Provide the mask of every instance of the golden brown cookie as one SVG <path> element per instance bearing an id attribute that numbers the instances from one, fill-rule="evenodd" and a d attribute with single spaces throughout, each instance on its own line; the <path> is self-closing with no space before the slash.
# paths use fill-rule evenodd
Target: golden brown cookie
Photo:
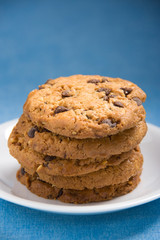
<path id="1" fill-rule="evenodd" d="M 13 130 L 9 139 L 9 146 L 13 142 L 17 141 L 23 145 L 23 147 L 30 148 L 45 155 L 56 156 L 63 159 L 74 159 L 78 161 L 77 159 L 84 159 L 91 158 L 102 159 L 107 159 L 114 155 L 120 154 L 124 152 L 127 152 L 136 147 L 141 141 L 145 135 L 147 130 L 147 124 L 143 121 L 139 122 L 134 128 L 128 129 L 115 135 L 104 138 L 94 139 L 76 139 L 53 134 L 55 133 L 50 132 L 43 128 L 36 126 L 28 119 L 27 119 L 23 113 L 17 124 Z"/>
<path id="2" fill-rule="evenodd" d="M 111 157 L 108 159 L 105 158 L 101 159 L 97 158 L 95 159 L 91 158 L 85 159 L 78 160 L 80 159 L 62 159 L 58 157 L 41 154 L 31 149 L 31 148 L 24 144 L 24 137 L 19 138 L 15 135 L 13 136 L 15 137 L 10 139 L 9 144 L 10 154 L 17 159 L 22 166 L 26 169 L 26 171 L 33 175 L 37 170 L 38 169 L 45 174 L 52 175 L 73 176 L 86 174 L 92 172 L 98 171 L 98 170 L 106 168 L 107 166 L 111 166 L 118 165 L 122 162 L 131 157 L 135 150 L 131 150 L 128 152 L 123 153 L 119 155 L 115 155 Z"/>
<path id="3" fill-rule="evenodd" d="M 127 181 L 123 183 L 119 184 L 112 185 L 101 188 L 88 189 L 80 190 L 69 190 L 55 187 L 50 184 L 44 182 L 39 179 L 33 177 L 24 171 L 23 167 L 22 169 L 21 168 L 17 173 L 17 179 L 23 184 L 33 193 L 41 197 L 49 199 L 57 199 L 63 202 L 70 203 L 76 203 L 81 204 L 85 203 L 103 201 L 112 199 L 112 198 L 120 196 L 128 193 L 134 189 L 135 189 L 138 184 L 140 181 L 140 176 L 139 178 L 140 172 L 139 174 L 132 177 Z"/>
<path id="4" fill-rule="evenodd" d="M 99 188 L 110 185 L 119 184 L 128 181 L 128 179 L 132 176 L 137 175 L 140 171 L 141 173 L 143 162 L 143 157 L 141 153 L 139 151 L 133 150 L 134 152 L 129 158 L 118 165 L 113 166 L 109 166 L 104 169 L 102 169 L 98 171 L 89 173 L 84 175 L 78 176 L 69 177 L 63 176 L 48 175 L 46 168 L 42 168 L 41 166 L 37 168 L 35 173 L 33 173 L 33 169 L 27 169 L 27 171 L 30 175 L 33 174 L 38 174 L 38 177 L 42 180 L 49 183 L 58 188 L 69 189 L 82 190 L 86 188 L 88 189 Z"/>
<path id="5" fill-rule="evenodd" d="M 87 138 L 97 138 L 104 137 L 115 134 L 117 133 L 133 127 L 137 125 L 137 123 L 145 119 L 145 111 L 142 104 L 145 101 L 146 95 L 138 86 L 128 81 L 117 78 L 104 77 L 96 75 L 95 76 L 85 75 L 76 75 L 68 77 L 62 77 L 52 80 L 47 81 L 44 85 L 40 86 L 39 90 L 34 90 L 30 93 L 26 102 L 24 105 L 24 112 L 36 125 L 41 126 L 57 134 L 80 139 Z"/>
<path id="6" fill-rule="evenodd" d="M 143 157 L 141 153 L 134 150 L 134 154 L 127 160 L 115 166 L 110 166 L 95 172 L 80 176 L 70 177 L 56 176 L 45 174 L 42 168 L 37 169 L 36 173 L 37 173 L 40 179 L 53 185 L 59 188 L 69 189 L 82 190 L 86 188 L 90 189 L 97 188 L 101 188 L 105 186 L 111 185 L 118 184 L 128 181 L 128 179 L 132 176 L 139 174 L 140 171 L 141 173 L 143 162 Z"/>

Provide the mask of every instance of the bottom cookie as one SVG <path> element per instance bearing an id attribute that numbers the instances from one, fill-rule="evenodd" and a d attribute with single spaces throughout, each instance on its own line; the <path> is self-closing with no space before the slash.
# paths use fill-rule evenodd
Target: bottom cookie
<path id="1" fill-rule="evenodd" d="M 126 182 L 119 184 L 112 185 L 101 188 L 87 189 L 81 190 L 77 190 L 58 188 L 37 178 L 32 176 L 25 172 L 23 168 L 21 168 L 17 173 L 17 180 L 21 182 L 23 184 L 33 193 L 41 197 L 49 199 L 57 199 L 63 202 L 70 203 L 75 203 L 80 204 L 92 202 L 96 202 L 108 200 L 128 193 L 135 189 L 136 187 L 140 181 L 140 174 L 135 176 L 133 176 Z"/>

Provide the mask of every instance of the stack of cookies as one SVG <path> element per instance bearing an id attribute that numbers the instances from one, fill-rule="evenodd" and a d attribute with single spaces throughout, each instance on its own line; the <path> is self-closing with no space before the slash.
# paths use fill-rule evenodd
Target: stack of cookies
<path id="1" fill-rule="evenodd" d="M 140 151 L 139 145 L 146 133 L 147 129 L 145 121 L 145 111 L 142 104 L 145 101 L 146 95 L 138 86 L 128 81 L 118 78 L 84 75 L 75 75 L 68 77 L 62 77 L 55 79 L 50 79 L 44 84 L 40 86 L 38 90 L 34 90 L 30 93 L 24 106 L 23 113 L 10 135 L 8 143 L 11 155 L 16 158 L 21 165 L 21 169 L 17 173 L 17 179 L 31 191 L 39 196 L 50 199 L 57 199 L 64 202 L 73 203 L 84 203 L 108 200 L 118 196 L 123 195 L 133 190 L 139 183 L 142 170 L 143 161 L 143 157 Z"/>

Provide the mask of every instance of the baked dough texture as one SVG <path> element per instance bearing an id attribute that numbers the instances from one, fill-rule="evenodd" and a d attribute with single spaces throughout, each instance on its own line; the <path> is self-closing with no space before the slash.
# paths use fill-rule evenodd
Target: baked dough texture
<path id="1" fill-rule="evenodd" d="M 13 129 L 8 140 L 8 145 L 10 153 L 20 163 L 21 167 L 17 174 L 17 180 L 23 184 L 33 193 L 44 198 L 58 200 L 68 203 L 77 203 L 79 204 L 109 200 L 116 197 L 126 194 L 135 189 L 140 181 L 140 177 L 143 167 L 143 157 L 141 153 L 139 145 L 147 132 L 147 125 L 145 121 L 146 114 L 142 105 L 146 98 L 146 95 L 143 90 L 133 83 L 119 78 L 114 78 L 95 75 L 74 75 L 69 77 L 62 77 L 55 79 L 50 79 L 38 89 L 32 91 L 28 96 L 23 108 L 23 112 L 16 125 Z"/>
<path id="2" fill-rule="evenodd" d="M 80 139 L 83 138 L 97 138 L 104 137 L 115 134 L 126 129 L 133 127 L 140 121 L 144 120 L 145 116 L 145 111 L 142 104 L 145 101 L 146 95 L 138 86 L 126 80 L 118 78 L 102 77 L 97 75 L 93 76 L 87 75 L 75 75 L 68 77 L 62 77 L 50 80 L 45 84 L 41 86 L 39 90 L 33 90 L 29 95 L 23 109 L 25 114 L 37 125 L 39 125 L 57 134 Z M 64 96 L 64 93 L 68 93 L 68 96 Z"/>

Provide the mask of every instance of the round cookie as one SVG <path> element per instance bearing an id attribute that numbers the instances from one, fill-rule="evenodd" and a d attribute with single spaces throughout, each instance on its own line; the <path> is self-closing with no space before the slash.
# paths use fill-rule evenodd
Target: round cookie
<path id="1" fill-rule="evenodd" d="M 61 159 L 57 157 L 53 156 L 44 155 L 32 150 L 32 149 L 25 145 L 24 144 L 23 138 L 17 138 L 19 137 L 13 139 L 12 137 L 12 143 L 10 140 L 9 143 L 10 154 L 17 159 L 20 164 L 24 167 L 26 171 L 33 175 L 37 170 L 44 174 L 52 175 L 73 176 L 81 175 L 100 170 L 105 168 L 108 166 L 112 166 L 117 165 L 131 157 L 134 151 L 134 150 L 110 157 L 109 159 L 103 158 L 105 159 L 92 159 L 90 158 L 81 160 L 77 159 L 72 159 L 74 160 L 68 159 L 69 160 L 63 159 Z M 139 149 L 138 146 L 137 149 Z"/>
<path id="2" fill-rule="evenodd" d="M 134 189 L 138 184 L 140 180 L 140 179 L 139 175 L 141 174 L 132 177 L 127 181 L 123 183 L 119 184 L 112 185 L 105 187 L 96 189 L 96 188 L 92 189 L 76 190 L 61 189 L 44 182 L 38 179 L 33 177 L 24 171 L 23 167 L 22 170 L 21 168 L 17 173 L 17 180 L 21 182 L 23 184 L 33 193 L 41 197 L 49 199 L 57 199 L 63 202 L 70 203 L 76 203 L 80 204 L 92 202 L 96 202 L 108 200 L 128 193 Z"/>
<path id="3" fill-rule="evenodd" d="M 88 189 L 99 188 L 106 186 L 115 184 L 119 184 L 127 181 L 130 177 L 135 175 L 139 173 L 142 169 L 143 162 L 143 158 L 142 154 L 138 151 L 134 150 L 133 154 L 126 160 L 121 163 L 118 165 L 113 166 L 109 166 L 104 169 L 102 169 L 98 171 L 89 173 L 84 175 L 78 176 L 69 177 L 61 176 L 48 175 L 48 174 L 44 172 L 44 168 L 41 168 L 41 166 L 37 169 L 35 173 L 38 174 L 39 179 L 40 179 L 53 185 L 59 188 L 69 189 L 82 190 L 86 188 Z M 31 174 L 32 170 L 33 169 L 27 169 L 28 173 Z"/>
<path id="4" fill-rule="evenodd" d="M 93 76 L 87 75 L 76 75 L 68 77 L 62 77 L 52 80 L 47 81 L 44 85 L 40 86 L 39 90 L 34 90 L 30 93 L 24 106 L 24 112 L 36 125 L 41 126 L 57 134 L 80 139 L 87 138 L 96 138 L 105 137 L 133 127 L 140 121 L 145 120 L 145 111 L 142 104 L 145 101 L 146 95 L 138 86 L 128 81 L 118 78 L 102 77 L 97 75 Z"/>
<path id="5" fill-rule="evenodd" d="M 89 158 L 100 159 L 107 159 L 113 155 L 121 154 L 121 153 L 129 151 L 137 146 L 141 141 L 145 135 L 147 130 L 147 124 L 143 121 L 139 122 L 135 127 L 123 131 L 114 135 L 103 138 L 95 139 L 76 139 L 53 134 L 55 133 L 47 131 L 43 128 L 35 126 L 23 113 L 17 124 L 13 130 L 11 135 L 9 141 L 14 141 L 15 137 L 20 142 L 27 147 L 31 147 L 32 149 L 45 155 L 56 156 L 65 159 L 85 159 Z"/>

